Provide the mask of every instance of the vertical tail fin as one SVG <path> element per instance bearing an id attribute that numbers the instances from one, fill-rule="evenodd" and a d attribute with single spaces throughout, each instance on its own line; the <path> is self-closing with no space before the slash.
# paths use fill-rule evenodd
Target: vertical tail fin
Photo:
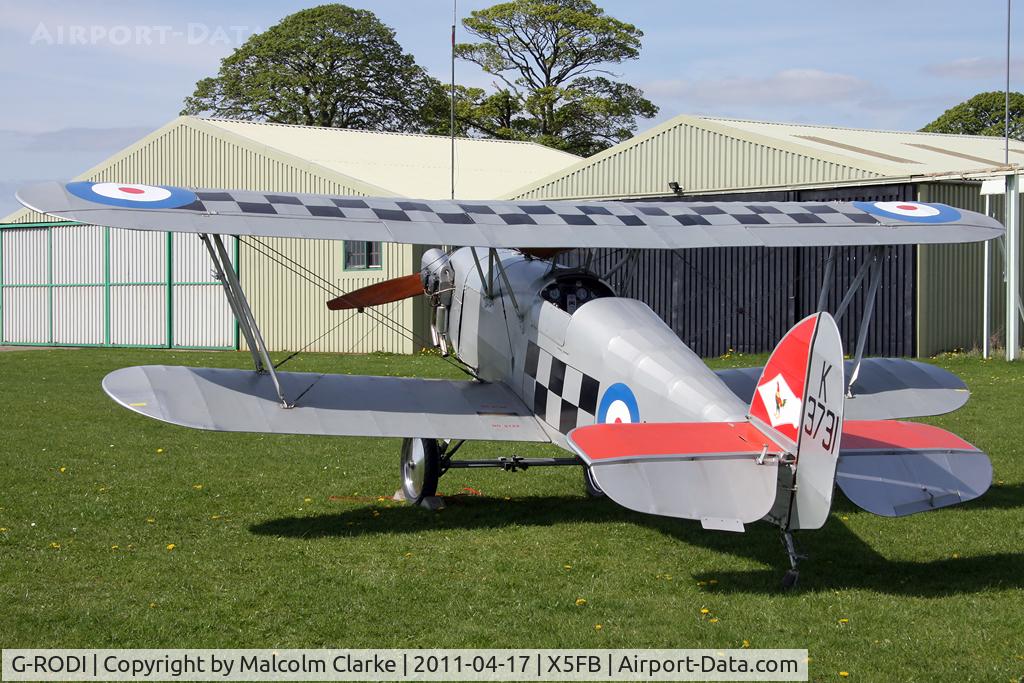
<path id="1" fill-rule="evenodd" d="M 750 408 L 750 417 L 755 424 L 795 454 L 795 489 L 782 520 L 787 529 L 820 528 L 826 520 L 830 509 L 843 426 L 844 376 L 842 344 L 837 326 L 829 313 L 816 313 L 802 320 L 787 333 L 774 350 L 759 379 Z"/>

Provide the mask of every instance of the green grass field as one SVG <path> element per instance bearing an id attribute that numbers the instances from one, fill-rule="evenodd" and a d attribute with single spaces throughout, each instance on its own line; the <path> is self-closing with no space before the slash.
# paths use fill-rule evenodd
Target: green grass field
<path id="1" fill-rule="evenodd" d="M 989 452 L 998 481 L 983 499 L 955 508 L 891 521 L 859 511 L 840 496 L 826 528 L 797 537 L 807 554 L 798 591 L 784 594 L 778 586 L 786 563 L 776 529 L 760 523 L 741 535 L 703 531 L 697 523 L 647 517 L 585 496 L 577 468 L 552 468 L 512 474 L 488 470 L 455 470 L 440 480 L 449 507 L 436 514 L 390 502 L 398 481 L 398 441 L 221 434 L 188 430 L 145 419 L 118 407 L 103 394 L 99 382 L 107 372 L 126 365 L 154 363 L 245 367 L 246 354 L 131 350 L 50 350 L 0 353 L 0 647 L 741 647 L 807 647 L 812 680 L 890 681 L 1016 681 L 1024 675 L 1024 416 L 1024 366 L 957 355 L 936 361 L 965 378 L 974 394 L 965 409 L 933 420 Z M 305 355 L 290 363 L 287 369 L 451 377 L 455 371 L 435 357 Z M 552 447 L 470 444 L 462 457 L 559 454 Z M 753 364 L 758 359 L 732 358 L 712 362 L 715 366 Z"/>

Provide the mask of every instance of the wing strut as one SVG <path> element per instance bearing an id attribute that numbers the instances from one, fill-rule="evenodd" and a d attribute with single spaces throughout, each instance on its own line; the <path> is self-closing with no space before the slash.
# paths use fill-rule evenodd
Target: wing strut
<path id="1" fill-rule="evenodd" d="M 863 358 L 869 328 L 877 294 L 880 285 L 883 268 L 882 261 L 888 250 L 888 245 L 871 247 L 868 258 L 861 266 L 846 291 L 834 314 L 836 322 L 842 318 L 869 275 L 864 310 L 858 326 L 857 340 L 852 368 L 849 373 L 849 380 L 846 385 L 846 397 L 853 398 L 852 388 L 858 377 Z M 836 257 L 836 247 L 830 247 L 817 309 L 820 313 L 826 309 L 828 296 L 831 290 Z"/>
<path id="2" fill-rule="evenodd" d="M 288 408 L 292 407 L 284 396 L 278 376 L 271 360 L 264 340 L 245 296 L 220 235 L 201 234 L 200 237 L 204 243 L 214 264 L 215 276 L 222 284 L 230 307 L 252 354 L 256 372 L 260 374 L 270 374 L 277 394 L 283 407 Z"/>

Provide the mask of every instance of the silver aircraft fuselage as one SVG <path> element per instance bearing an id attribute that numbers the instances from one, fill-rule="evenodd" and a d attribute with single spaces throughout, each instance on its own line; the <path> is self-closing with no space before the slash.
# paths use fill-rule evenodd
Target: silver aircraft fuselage
<path id="1" fill-rule="evenodd" d="M 744 421 L 748 408 L 644 302 L 616 296 L 609 286 L 586 269 L 553 268 L 550 261 L 529 258 L 514 250 L 497 250 L 497 262 L 491 271 L 486 253 L 463 248 L 452 253 L 449 263 L 455 276 L 447 316 L 448 339 L 456 356 L 486 381 L 505 383 L 535 412 L 554 443 L 566 449 L 565 434 L 573 428 L 597 422 L 697 422 Z"/>

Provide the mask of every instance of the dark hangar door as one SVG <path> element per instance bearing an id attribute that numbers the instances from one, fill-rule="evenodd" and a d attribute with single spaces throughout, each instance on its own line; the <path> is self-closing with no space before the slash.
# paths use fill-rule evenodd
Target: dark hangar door
<path id="1" fill-rule="evenodd" d="M 697 354 L 707 358 L 730 352 L 754 353 L 770 351 L 791 326 L 816 310 L 828 248 L 784 248 L 738 247 L 677 250 L 641 250 L 635 267 L 621 270 L 609 279 L 620 295 L 645 301 Z M 916 247 L 910 245 L 892 247 L 887 251 L 865 354 L 884 356 L 914 356 Z M 661 201 L 855 201 L 896 201 L 916 199 L 913 184 L 855 188 L 657 198 Z M 827 310 L 834 311 L 862 264 L 869 258 L 869 249 L 862 247 L 839 248 Z M 855 347 L 857 327 L 865 308 L 866 298 L 860 291 L 839 323 L 847 353 Z M 624 251 L 611 249 L 598 251 L 593 266 L 598 273 L 606 272 L 622 259 Z M 585 254 L 573 251 L 558 260 L 567 265 L 579 265 Z"/>

